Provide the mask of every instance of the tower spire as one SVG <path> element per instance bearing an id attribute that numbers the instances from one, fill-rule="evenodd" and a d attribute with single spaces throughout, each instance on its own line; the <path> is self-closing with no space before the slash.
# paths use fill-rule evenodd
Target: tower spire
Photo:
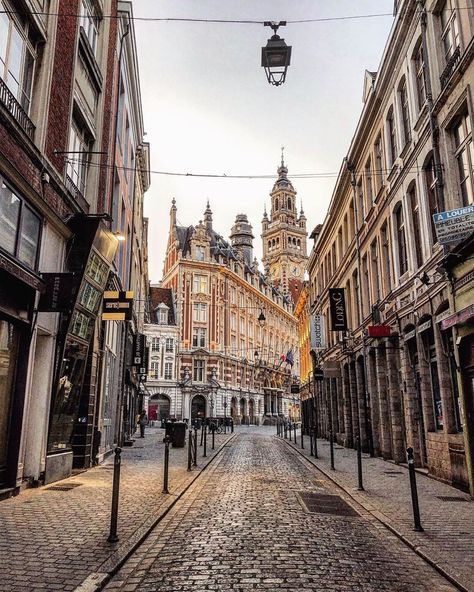
<path id="1" fill-rule="evenodd" d="M 284 164 L 284 151 L 285 147 L 283 145 L 281 148 L 281 165 L 282 167 L 286 166 Z"/>
<path id="2" fill-rule="evenodd" d="M 204 220 L 205 224 L 208 229 L 212 229 L 212 221 L 213 223 L 212 216 L 212 211 L 210 207 L 210 203 L 208 198 L 206 208 L 204 214 Z"/>

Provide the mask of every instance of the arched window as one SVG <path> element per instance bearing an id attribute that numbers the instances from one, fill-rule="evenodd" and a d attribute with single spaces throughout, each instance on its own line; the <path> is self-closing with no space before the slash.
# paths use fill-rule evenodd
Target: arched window
<path id="1" fill-rule="evenodd" d="M 403 148 L 411 139 L 411 129 L 409 109 L 408 95 L 407 88 L 406 79 L 407 78 L 403 77 L 400 82 L 398 89 L 399 100 L 400 104 L 400 110 L 402 122 L 402 138 Z"/>
<path id="2" fill-rule="evenodd" d="M 270 250 L 272 245 L 270 239 L 268 242 L 268 249 Z"/>
<path id="3" fill-rule="evenodd" d="M 417 44 L 412 57 L 413 66 L 413 70 L 415 78 L 415 83 L 417 102 L 418 111 L 422 111 L 421 110 L 426 100 L 425 84 L 424 77 L 424 59 L 422 42 L 421 37 Z"/>
<path id="4" fill-rule="evenodd" d="M 288 198 L 288 209 L 291 210 L 292 208 L 292 203 L 291 198 Z"/>
<path id="5" fill-rule="evenodd" d="M 395 211 L 395 220 L 397 236 L 398 257 L 399 269 L 399 275 L 402 276 L 408 269 L 407 249 L 406 240 L 405 222 L 404 219 L 402 204 L 400 203 L 397 207 Z"/>
<path id="6" fill-rule="evenodd" d="M 408 189 L 407 195 L 408 203 L 410 207 L 413 226 L 414 254 L 414 258 L 415 268 L 417 269 L 423 264 L 422 247 L 422 239 L 420 227 L 420 212 L 415 182 L 413 182 Z"/>
<path id="7" fill-rule="evenodd" d="M 437 242 L 435 227 L 433 218 L 433 214 L 440 212 L 441 210 L 438 202 L 436 186 L 437 181 L 436 172 L 433 156 L 431 152 L 424 165 L 425 181 L 425 186 L 428 199 L 429 209 L 429 216 L 431 224 L 432 240 L 433 244 Z"/>
<path id="8" fill-rule="evenodd" d="M 278 210 L 279 208 L 279 201 L 277 197 L 275 200 L 275 210 Z"/>
<path id="9" fill-rule="evenodd" d="M 387 115 L 387 133 L 389 149 L 389 166 L 392 167 L 398 155 L 398 150 L 396 134 L 396 127 L 393 107 L 391 107 Z"/>

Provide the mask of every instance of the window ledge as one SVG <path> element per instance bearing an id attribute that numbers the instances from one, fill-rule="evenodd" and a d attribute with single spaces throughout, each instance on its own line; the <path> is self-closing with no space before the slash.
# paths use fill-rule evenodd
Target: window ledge
<path id="1" fill-rule="evenodd" d="M 421 108 L 416 122 L 414 126 L 414 130 L 418 132 L 421 128 L 425 120 L 428 113 L 428 106 L 426 100 L 425 102 Z"/>
<path id="2" fill-rule="evenodd" d="M 390 171 L 387 177 L 387 181 L 391 182 L 396 176 L 399 170 L 399 166 L 397 160 L 399 159 L 396 159 L 392 166 Z"/>
<path id="3" fill-rule="evenodd" d="M 409 152 L 412 145 L 412 138 L 410 138 L 406 143 L 399 155 L 399 158 L 404 159 L 405 157 Z"/>

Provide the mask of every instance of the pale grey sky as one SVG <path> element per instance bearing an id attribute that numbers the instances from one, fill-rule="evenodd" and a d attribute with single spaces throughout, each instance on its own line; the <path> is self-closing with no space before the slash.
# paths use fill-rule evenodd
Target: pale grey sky
<path id="1" fill-rule="evenodd" d="M 270 86 L 260 65 L 261 51 L 272 31 L 263 25 L 166 22 L 135 22 L 136 27 L 146 136 L 151 145 L 151 167 L 154 171 L 256 175 L 277 173 L 281 146 L 285 146 L 285 159 L 291 179 L 292 173 L 335 173 L 326 179 L 294 179 L 294 185 L 304 205 L 309 231 L 323 220 L 341 162 L 346 153 L 361 111 L 364 70 L 377 70 L 393 19 L 388 17 L 287 25 L 278 32 L 292 48 L 292 61 L 285 85 L 278 87 Z M 261 217 L 274 180 L 249 180 L 181 178 L 151 174 L 152 184 L 145 201 L 145 213 L 149 218 L 149 274 L 153 283 L 161 279 L 169 224 L 169 210 L 172 197 L 176 197 L 180 224 L 198 224 L 209 198 L 213 212 L 215 228 L 227 238 L 237 213 L 247 213 L 254 229 L 256 256 L 261 257 Z M 135 16 L 172 17 L 249 20 L 290 20 L 387 13 L 392 13 L 394 0 L 212 0 L 133 0 Z"/>

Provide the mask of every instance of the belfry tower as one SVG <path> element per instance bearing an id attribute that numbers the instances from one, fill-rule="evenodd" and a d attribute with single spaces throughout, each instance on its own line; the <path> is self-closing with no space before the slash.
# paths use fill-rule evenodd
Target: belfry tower
<path id="1" fill-rule="evenodd" d="M 303 284 L 307 260 L 307 240 L 306 219 L 302 206 L 298 216 L 296 204 L 296 191 L 287 176 L 288 170 L 285 164 L 282 150 L 281 164 L 278 169 L 278 177 L 270 194 L 271 200 L 271 211 L 269 219 L 265 209 L 262 222 L 263 262 L 266 271 L 274 285 L 280 287 L 284 293 L 290 293 L 295 303 Z"/>

